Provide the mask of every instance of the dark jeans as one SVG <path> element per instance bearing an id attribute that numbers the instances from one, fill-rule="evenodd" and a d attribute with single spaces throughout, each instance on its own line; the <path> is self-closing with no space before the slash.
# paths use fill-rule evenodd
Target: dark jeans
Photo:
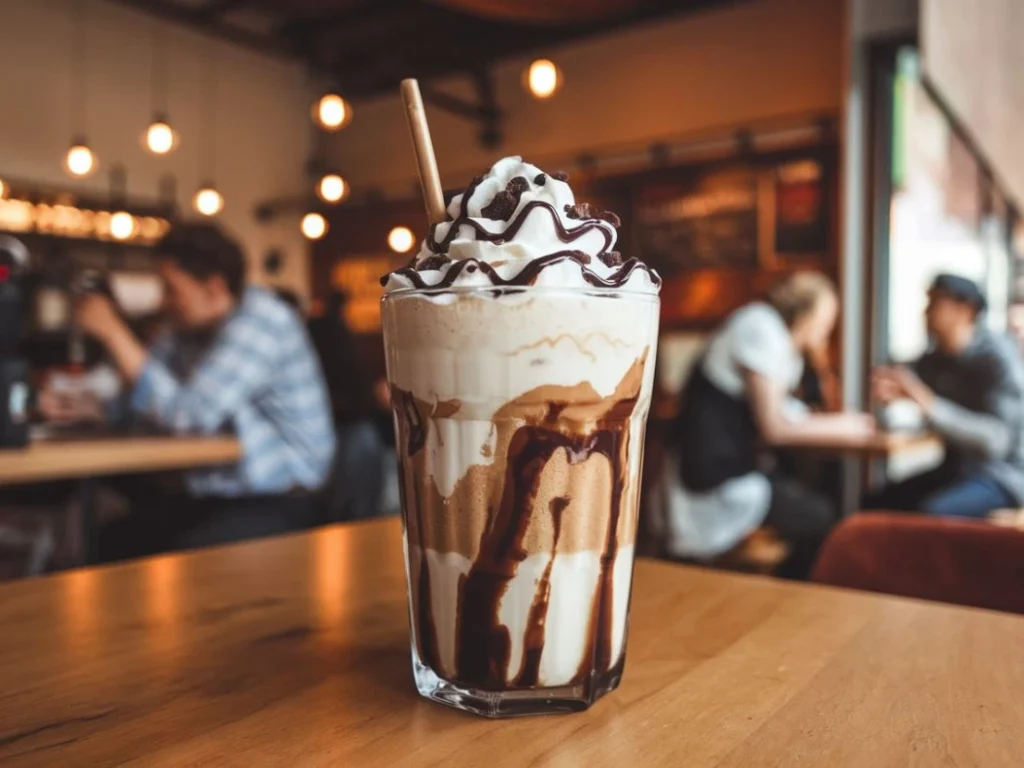
<path id="1" fill-rule="evenodd" d="M 775 574 L 783 578 L 808 579 L 821 545 L 838 518 L 837 507 L 828 498 L 800 482 L 786 476 L 775 476 L 770 479 L 772 492 L 771 501 L 765 524 L 773 529 L 791 548 L 790 554 Z"/>
<path id="2" fill-rule="evenodd" d="M 995 481 L 986 476 L 979 474 L 955 478 L 950 469 L 941 468 L 887 486 L 877 493 L 869 495 L 862 504 L 863 509 L 920 512 L 930 515 L 945 517 L 983 518 L 996 509 L 1019 506 L 1017 500 Z"/>
<path id="3" fill-rule="evenodd" d="M 234 498 L 195 498 L 184 495 L 163 495 L 151 497 L 143 502 L 133 498 L 132 511 L 127 517 L 111 522 L 100 529 L 98 545 L 100 562 L 106 562 L 145 556 L 161 552 L 202 547 L 302 530 L 314 524 L 317 511 L 317 497 L 312 494 L 292 495 L 281 495 Z"/>
<path id="4" fill-rule="evenodd" d="M 384 456 L 393 449 L 386 446 L 376 425 L 368 420 L 336 425 L 338 445 L 331 472 L 323 493 L 326 509 L 325 522 L 336 522 L 374 518 L 380 515 L 385 479 Z"/>

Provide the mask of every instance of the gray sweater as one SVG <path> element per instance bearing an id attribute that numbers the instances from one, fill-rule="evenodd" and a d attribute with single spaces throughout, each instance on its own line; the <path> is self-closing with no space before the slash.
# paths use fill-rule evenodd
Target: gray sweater
<path id="1" fill-rule="evenodd" d="M 981 473 L 994 479 L 1020 503 L 1024 502 L 1024 362 L 1018 348 L 1009 338 L 979 329 L 969 346 L 959 355 L 951 356 L 935 350 L 928 352 L 912 366 L 917 375 L 938 395 L 929 417 L 930 425 L 944 440 L 946 447 L 946 466 L 952 478 Z"/>

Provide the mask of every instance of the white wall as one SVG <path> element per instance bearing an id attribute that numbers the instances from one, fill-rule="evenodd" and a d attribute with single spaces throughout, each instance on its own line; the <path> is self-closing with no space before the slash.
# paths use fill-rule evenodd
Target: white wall
<path id="1" fill-rule="evenodd" d="M 60 162 L 73 134 L 81 129 L 73 124 L 70 97 L 72 84 L 72 0 L 0 0 L 0 172 L 0 176 L 76 189 L 107 191 L 107 172 L 115 161 L 127 166 L 129 194 L 155 199 L 160 176 L 169 172 L 178 178 L 179 203 L 189 212 L 191 195 L 207 172 L 200 167 L 200 135 L 203 124 L 203 80 L 208 77 L 207 54 L 213 45 L 218 75 L 216 180 L 227 201 L 220 220 L 242 241 L 254 266 L 252 278 L 262 279 L 257 263 L 270 247 L 280 248 L 286 255 L 284 273 L 274 281 L 308 293 L 308 250 L 298 230 L 298 214 L 266 226 L 253 221 L 252 211 L 256 201 L 305 191 L 303 168 L 309 148 L 309 106 L 312 101 L 301 68 L 204 38 L 178 26 L 165 24 L 170 78 L 169 110 L 172 122 L 183 138 L 178 151 L 166 158 L 154 158 L 143 151 L 139 137 L 151 117 L 150 53 L 153 25 L 161 23 L 124 7 L 94 0 L 87 4 L 87 137 L 103 163 L 99 174 L 78 184 L 63 173 Z"/>
<path id="2" fill-rule="evenodd" d="M 523 154 L 542 166 L 548 156 L 557 164 L 582 152 L 616 144 L 641 143 L 664 137 L 719 127 L 725 129 L 764 118 L 827 111 L 838 112 L 841 99 L 841 50 L 843 7 L 841 0 L 748 0 L 714 10 L 658 21 L 602 37 L 542 52 L 552 57 L 565 72 L 565 87 L 549 102 L 536 101 L 525 92 L 520 78 L 529 58 L 510 61 L 495 69 L 499 105 L 506 112 L 504 145 L 495 152 L 479 148 L 474 124 L 427 106 L 444 183 L 459 185 L 504 154 Z M 403 191 L 414 188 L 415 171 L 403 113 L 397 96 L 356 104 L 352 124 L 332 142 L 341 171 L 357 185 L 370 183 Z M 470 93 L 461 81 L 448 81 L 443 89 L 452 93 Z"/>

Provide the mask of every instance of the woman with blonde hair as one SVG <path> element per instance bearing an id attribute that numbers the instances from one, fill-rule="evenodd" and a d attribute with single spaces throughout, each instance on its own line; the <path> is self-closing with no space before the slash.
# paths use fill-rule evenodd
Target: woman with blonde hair
<path id="1" fill-rule="evenodd" d="M 679 555 L 708 558 L 729 550 L 762 525 L 769 526 L 790 545 L 791 556 L 780 570 L 780 575 L 800 578 L 808 575 L 819 546 L 837 517 L 835 506 L 828 498 L 790 478 L 774 472 L 764 458 L 774 448 L 827 444 L 839 447 L 866 442 L 874 432 L 874 421 L 869 415 L 852 413 L 811 414 L 791 396 L 802 378 L 804 355 L 827 346 L 839 312 L 838 296 L 830 279 L 816 272 L 799 272 L 785 278 L 771 289 L 765 301 L 752 303 L 734 312 L 714 335 L 683 390 L 681 409 L 674 438 L 679 455 L 678 471 L 685 503 L 668 515 L 669 548 Z"/>

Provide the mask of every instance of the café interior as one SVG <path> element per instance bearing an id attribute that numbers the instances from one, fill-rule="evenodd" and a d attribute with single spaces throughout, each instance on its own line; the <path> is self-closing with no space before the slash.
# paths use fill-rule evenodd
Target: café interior
<path id="1" fill-rule="evenodd" d="M 984 667 L 1024 638 L 1024 400 L 1024 156 L 1016 130 L 1024 110 L 1019 39 L 1024 17 L 1012 0 L 981 0 L 968 11 L 956 0 L 39 0 L 0 7 L 0 95 L 0 684 L 0 762 L 15 764 L 432 764 L 445 758 L 515 764 L 866 764 L 903 764 L 915 748 L 921 764 L 1013 765 L 1016 702 L 972 740 L 966 707 L 1001 708 L 1012 685 Z M 421 609 L 407 608 L 403 540 L 414 528 L 399 386 L 386 353 L 381 298 L 434 232 L 428 176 L 400 82 L 415 77 L 445 205 L 501 158 L 515 156 L 568 186 L 589 211 L 614 212 L 618 251 L 660 275 L 660 315 L 637 478 L 630 656 L 619 692 L 576 719 L 526 719 L 505 730 L 416 701 L 405 644 Z M 752 496 L 711 503 L 686 457 L 705 450 L 716 467 L 715 424 L 692 379 L 716 383 L 717 349 L 738 378 L 734 393 L 772 502 Z M 176 372 L 174 355 L 149 372 L 182 291 L 178 278 L 228 305 L 214 326 L 178 332 L 216 372 Z M 278 409 L 289 423 L 271 437 L 278 401 L 244 378 L 280 375 L 257 342 L 225 352 L 228 324 L 242 314 L 291 356 L 296 402 L 324 399 L 320 411 Z M 798 367 L 768 406 L 755 396 L 773 364 L 767 325 L 777 322 Z M 805 310 L 827 296 L 833 315 L 817 344 L 798 344 Z M 907 714 L 885 713 L 871 670 L 893 690 L 908 691 Z M 969 702 L 924 705 L 935 678 L 962 687 Z M 969 334 L 954 355 L 944 348 L 941 314 Z M 930 489 L 897 503 L 885 491 L 925 476 Z M 790 400 L 820 429 L 786 432 Z M 276 440 L 291 457 L 287 479 L 273 485 Z M 232 290 L 228 262 L 241 254 L 245 286 Z M 841 714 L 858 699 L 879 723 Z M 850 648 L 871 644 L 900 671 Z M 152 407 L 127 420 L 115 415 L 147 398 Z M 984 656 L 952 669 L 942 659 Z"/>

